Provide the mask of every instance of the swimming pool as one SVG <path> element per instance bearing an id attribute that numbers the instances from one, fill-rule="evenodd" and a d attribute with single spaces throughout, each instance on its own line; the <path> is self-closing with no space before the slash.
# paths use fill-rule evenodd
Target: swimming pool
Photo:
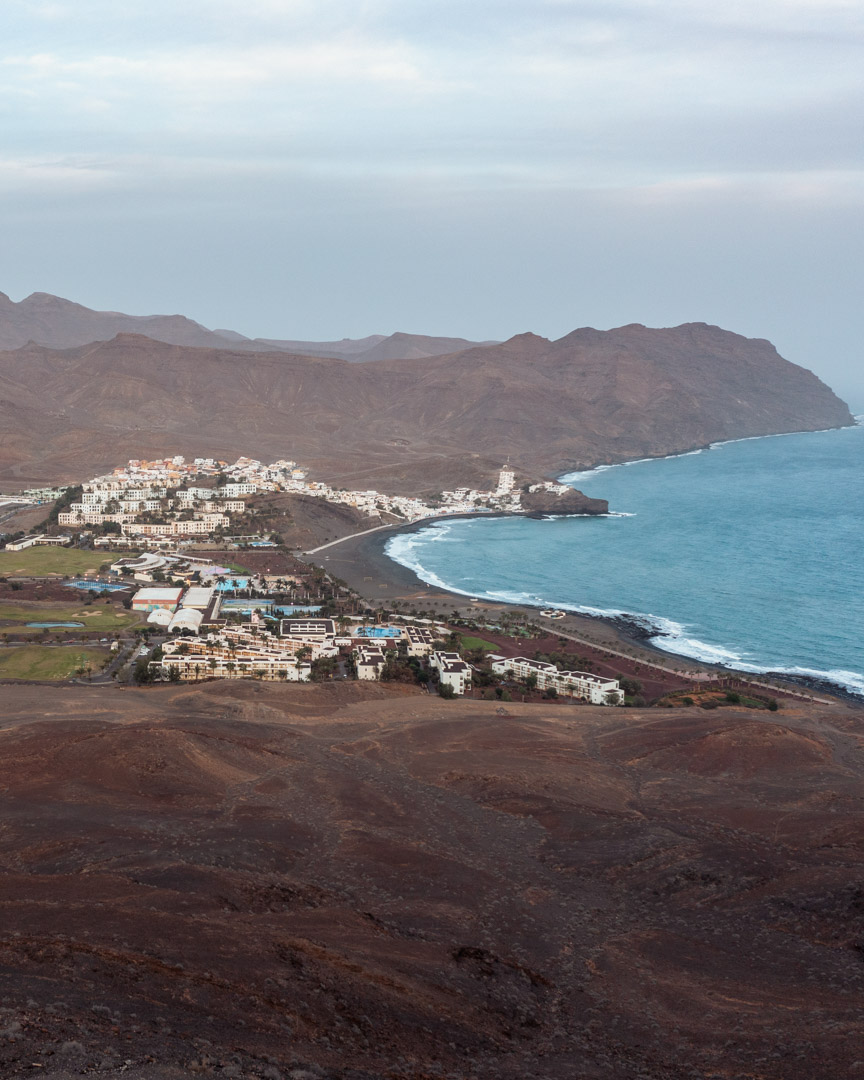
<path id="1" fill-rule="evenodd" d="M 65 583 L 66 587 L 89 591 L 107 591 L 111 592 L 128 590 L 131 586 L 104 582 L 85 579 L 81 579 Z"/>
<path id="2" fill-rule="evenodd" d="M 354 636 L 360 637 L 377 638 L 399 638 L 403 635 L 400 629 L 389 627 L 364 626 L 357 628 L 354 632 Z"/>
<path id="3" fill-rule="evenodd" d="M 84 626 L 84 624 L 79 622 L 28 622 L 25 626 L 33 628 L 80 628 Z"/>
<path id="4" fill-rule="evenodd" d="M 250 579 L 249 577 L 242 577 L 228 576 L 225 581 L 217 582 L 215 587 L 218 592 L 233 592 L 237 590 L 244 590 L 248 588 Z"/>

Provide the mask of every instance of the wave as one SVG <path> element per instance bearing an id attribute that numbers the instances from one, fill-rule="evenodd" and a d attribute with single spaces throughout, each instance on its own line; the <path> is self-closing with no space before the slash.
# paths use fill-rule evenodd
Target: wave
<path id="1" fill-rule="evenodd" d="M 444 538 L 430 534 L 448 527 L 431 526 L 417 533 L 396 535 L 388 541 L 385 550 L 390 558 L 413 571 L 422 580 L 433 586 L 461 596 L 477 597 L 494 602 L 541 608 L 555 608 L 577 614 L 612 620 L 623 619 L 647 632 L 649 643 L 664 652 L 709 664 L 755 674 L 771 674 L 817 680 L 840 688 L 847 692 L 864 697 L 864 674 L 840 669 L 823 670 L 798 666 L 784 666 L 754 659 L 721 645 L 708 643 L 690 635 L 685 625 L 663 616 L 554 600 L 531 593 L 473 587 L 466 589 L 445 581 L 419 561 L 417 549 L 429 542 L 436 542 Z"/>
<path id="2" fill-rule="evenodd" d="M 758 673 L 784 675 L 816 680 L 838 686 L 855 695 L 864 698 L 864 674 L 840 669 L 821 670 L 797 666 L 789 667 L 752 667 L 748 665 L 739 665 L 742 670 Z"/>

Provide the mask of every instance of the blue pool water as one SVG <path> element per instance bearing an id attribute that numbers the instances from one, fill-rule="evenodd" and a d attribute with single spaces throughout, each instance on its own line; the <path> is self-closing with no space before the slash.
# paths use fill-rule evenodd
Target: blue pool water
<path id="1" fill-rule="evenodd" d="M 25 626 L 33 628 L 80 628 L 85 624 L 78 622 L 28 622 Z"/>
<path id="2" fill-rule="evenodd" d="M 225 581 L 215 583 L 216 591 L 223 592 L 233 592 L 237 590 L 243 590 L 248 588 L 250 579 L 247 577 L 228 577 Z"/>
<path id="3" fill-rule="evenodd" d="M 353 631 L 353 636 L 372 638 L 397 638 L 401 637 L 401 631 L 395 628 L 388 627 L 362 626 Z"/>
<path id="4" fill-rule="evenodd" d="M 446 521 L 389 540 L 387 554 L 428 581 L 471 596 L 599 614 L 633 614 L 659 631 L 654 643 L 670 652 L 753 671 L 779 670 L 829 679 L 864 694 L 864 426 L 840 430 L 738 441 L 682 456 L 629 463 L 563 478 L 588 495 L 608 499 L 612 516 L 544 519 L 496 518 Z"/>
<path id="5" fill-rule="evenodd" d="M 79 590 L 92 591 L 107 591 L 111 592 L 128 590 L 131 586 L 118 584 L 95 581 L 86 579 L 80 579 L 71 582 L 65 583 L 66 587 L 74 588 Z"/>

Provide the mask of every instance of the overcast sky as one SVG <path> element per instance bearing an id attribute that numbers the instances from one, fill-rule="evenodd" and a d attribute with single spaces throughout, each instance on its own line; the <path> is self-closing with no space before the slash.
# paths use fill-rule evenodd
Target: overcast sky
<path id="1" fill-rule="evenodd" d="M 0 289 L 17 300 L 36 290 L 135 314 L 182 312 L 204 323 L 257 336 L 327 339 L 395 330 L 499 339 L 527 330 L 556 338 L 578 327 L 705 321 L 774 341 L 785 357 L 811 368 L 864 410 L 864 362 L 860 338 L 864 225 L 864 3 L 860 0 L 628 0 L 182 0 L 121 3 L 116 0 L 5 0 L 0 60 Z"/>

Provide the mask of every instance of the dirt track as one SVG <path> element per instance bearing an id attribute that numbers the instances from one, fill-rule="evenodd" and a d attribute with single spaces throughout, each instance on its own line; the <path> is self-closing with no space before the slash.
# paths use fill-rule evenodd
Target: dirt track
<path id="1" fill-rule="evenodd" d="M 502 718 L 491 703 L 454 702 L 370 685 L 289 687 L 217 683 L 155 690 L 4 688 L 0 764 L 0 1076 L 74 1077 L 90 1070 L 118 1076 L 351 1077 L 627 1078 L 760 1077 L 788 1080 L 843 1077 L 864 1055 L 859 1005 L 864 984 L 864 887 L 861 882 L 864 716 L 838 709 L 764 715 L 738 710 L 646 711 L 512 705 Z"/>

